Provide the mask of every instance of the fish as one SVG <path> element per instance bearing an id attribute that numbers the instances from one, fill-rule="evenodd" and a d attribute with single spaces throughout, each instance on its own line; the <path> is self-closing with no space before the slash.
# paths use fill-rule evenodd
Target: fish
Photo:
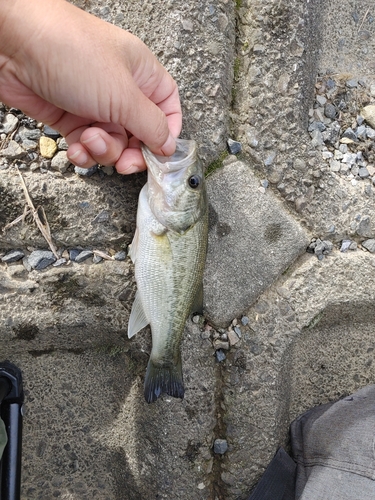
<path id="1" fill-rule="evenodd" d="M 128 323 L 128 337 L 131 338 L 145 326 L 150 325 L 152 337 L 152 347 L 146 371 L 144 386 L 144 396 L 148 403 L 155 402 L 161 394 L 165 393 L 173 397 L 183 399 L 184 391 L 181 356 L 181 343 L 186 322 L 191 313 L 203 313 L 203 275 L 207 250 L 208 228 L 208 205 L 203 166 L 197 154 L 197 144 L 194 140 L 176 139 L 176 152 L 169 157 L 155 155 L 143 144 L 142 151 L 148 170 L 147 181 L 140 192 L 138 201 L 136 230 L 129 250 L 129 254 L 134 264 L 134 271 L 137 288 Z"/>

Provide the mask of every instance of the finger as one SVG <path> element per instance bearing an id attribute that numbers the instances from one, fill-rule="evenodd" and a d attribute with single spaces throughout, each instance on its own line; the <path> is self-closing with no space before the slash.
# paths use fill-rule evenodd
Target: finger
<path id="1" fill-rule="evenodd" d="M 78 142 L 73 143 L 68 150 L 68 156 L 71 162 L 80 166 L 92 166 L 92 161 L 107 166 L 113 166 L 118 160 L 128 144 L 128 139 L 124 129 L 120 126 L 112 124 L 97 124 L 97 126 L 86 128 L 81 134 Z M 75 130 L 74 135 L 77 135 Z"/>
<path id="2" fill-rule="evenodd" d="M 147 98 L 139 88 L 133 85 L 130 90 L 130 97 L 128 101 L 128 105 L 121 110 L 123 114 L 120 118 L 121 123 L 136 137 L 148 146 L 153 153 L 168 156 L 173 154 L 176 147 L 175 140 L 169 131 L 167 117 L 160 108 Z"/>
<path id="3" fill-rule="evenodd" d="M 182 113 L 178 90 L 179 89 L 168 73 L 168 78 L 164 78 L 160 84 L 158 85 L 167 90 L 167 94 L 158 92 L 153 93 L 149 98 L 163 111 L 167 118 L 168 126 L 173 137 L 177 138 L 180 134 L 182 126 Z"/>
<path id="4" fill-rule="evenodd" d="M 128 148 L 124 150 L 121 156 L 117 162 L 115 166 L 118 173 L 126 175 L 133 173 L 140 172 L 146 169 L 146 165 L 141 151 L 141 144 L 139 140 L 132 136 L 129 140 Z"/>

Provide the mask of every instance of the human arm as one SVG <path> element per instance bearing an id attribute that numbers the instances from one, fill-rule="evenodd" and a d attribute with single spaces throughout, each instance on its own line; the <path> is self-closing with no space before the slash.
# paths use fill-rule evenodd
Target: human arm
<path id="1" fill-rule="evenodd" d="M 141 140 L 155 153 L 169 155 L 175 151 L 175 140 L 181 129 L 181 109 L 176 83 L 141 40 L 126 31 L 103 21 L 75 7 L 64 0 L 0 0 L 0 101 L 20 109 L 33 118 L 51 126 L 65 136 L 69 145 L 68 156 L 74 164 L 84 167 L 89 167 L 95 164 L 114 165 L 120 173 L 130 173 L 145 169 L 145 164 L 139 148 Z"/>

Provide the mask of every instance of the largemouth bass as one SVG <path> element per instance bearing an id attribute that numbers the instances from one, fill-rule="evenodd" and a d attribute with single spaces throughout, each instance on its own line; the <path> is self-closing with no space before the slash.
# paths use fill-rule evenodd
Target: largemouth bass
<path id="1" fill-rule="evenodd" d="M 147 147 L 143 146 L 142 150 L 148 169 L 148 179 L 139 196 L 136 230 L 129 254 L 135 265 L 135 274 L 137 290 L 128 324 L 128 337 L 130 338 L 150 323 L 152 335 L 152 349 L 147 368 L 144 386 L 145 399 L 149 403 L 154 402 L 163 392 L 182 400 L 184 393 L 180 346 L 187 317 L 193 312 L 201 312 L 203 307 L 203 289 L 202 280 L 207 248 L 208 218 L 208 207 L 203 168 L 197 156 L 197 147 L 195 141 L 177 139 L 177 149 L 172 157 L 155 156 Z"/>

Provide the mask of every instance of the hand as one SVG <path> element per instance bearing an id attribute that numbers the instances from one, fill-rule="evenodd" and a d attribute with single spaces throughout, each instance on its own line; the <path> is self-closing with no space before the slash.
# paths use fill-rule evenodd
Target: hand
<path id="1" fill-rule="evenodd" d="M 176 83 L 141 40 L 129 33 L 97 18 L 75 7 L 64 0 L 0 0 L 0 100 L 10 106 L 21 109 L 25 114 L 58 130 L 66 139 L 69 145 L 68 156 L 73 164 L 83 167 L 89 167 L 97 163 L 108 166 L 114 165 L 118 172 L 125 174 L 141 171 L 146 168 L 140 149 L 140 141 L 144 142 L 155 154 L 170 155 L 175 151 L 175 139 L 180 134 L 182 121 L 180 102 Z"/>

